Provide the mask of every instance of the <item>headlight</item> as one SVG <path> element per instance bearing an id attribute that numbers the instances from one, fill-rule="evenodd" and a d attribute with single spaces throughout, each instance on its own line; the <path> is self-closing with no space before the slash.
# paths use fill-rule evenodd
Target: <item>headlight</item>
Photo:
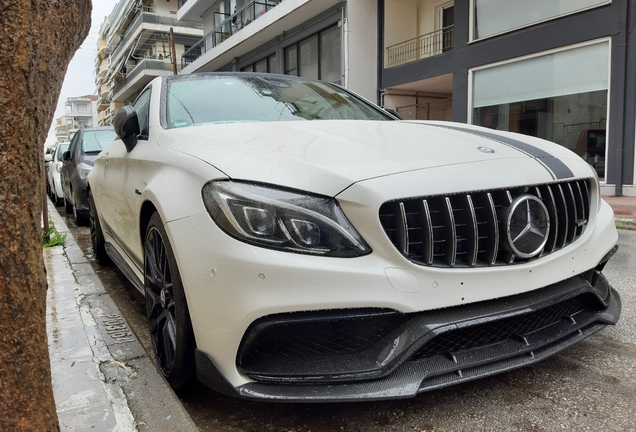
<path id="1" fill-rule="evenodd" d="M 221 229 L 234 238 L 253 245 L 279 250 L 300 253 L 337 257 L 355 257 L 369 254 L 371 249 L 348 221 L 335 199 L 301 192 L 241 182 L 227 181 L 211 181 L 204 186 L 202 192 L 204 204 L 212 218 Z"/>
<path id="2" fill-rule="evenodd" d="M 93 167 L 89 165 L 83 163 L 79 163 L 81 164 L 78 164 L 78 173 L 79 177 L 84 181 L 92 169 Z"/>

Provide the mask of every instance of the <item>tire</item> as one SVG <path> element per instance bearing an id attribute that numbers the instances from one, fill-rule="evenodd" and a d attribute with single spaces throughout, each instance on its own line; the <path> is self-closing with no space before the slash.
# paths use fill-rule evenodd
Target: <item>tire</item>
<path id="1" fill-rule="evenodd" d="M 67 214 L 72 214 L 73 212 L 73 205 L 65 198 L 64 197 L 65 210 Z"/>
<path id="2" fill-rule="evenodd" d="M 89 211 L 89 222 L 91 243 L 94 255 L 97 263 L 103 266 L 111 264 L 112 260 L 108 255 L 105 248 L 105 242 L 103 234 L 91 191 L 88 191 Z"/>
<path id="3" fill-rule="evenodd" d="M 73 217 L 75 223 L 78 227 L 88 225 L 88 220 L 87 216 L 82 214 L 77 211 L 77 207 L 74 205 L 72 205 L 72 209 Z"/>
<path id="4" fill-rule="evenodd" d="M 64 206 L 64 200 L 62 197 L 58 197 L 54 191 L 53 196 L 53 201 L 56 207 L 60 207 Z"/>
<path id="5" fill-rule="evenodd" d="M 146 303 L 146 307 L 151 339 L 159 368 L 173 389 L 183 388 L 193 381 L 195 368 L 194 356 L 195 340 L 184 291 L 174 255 L 161 219 L 156 211 L 151 217 L 146 231 L 144 243 L 144 284 Z"/>

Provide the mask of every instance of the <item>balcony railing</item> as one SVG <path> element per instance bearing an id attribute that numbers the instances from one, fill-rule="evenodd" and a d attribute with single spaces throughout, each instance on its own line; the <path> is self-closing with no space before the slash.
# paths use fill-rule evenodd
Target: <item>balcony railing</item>
<path id="1" fill-rule="evenodd" d="M 125 37 L 118 43 L 116 48 L 112 52 L 111 58 L 115 59 L 127 48 L 130 41 L 137 36 L 137 31 L 144 23 L 155 24 L 160 24 L 177 27 L 187 27 L 202 28 L 202 24 L 192 23 L 185 24 L 179 21 L 175 18 L 168 17 L 146 12 L 140 12 L 133 23 L 127 29 L 125 33 Z"/>
<path id="2" fill-rule="evenodd" d="M 236 33 L 269 11 L 283 0 L 256 0 L 251 2 L 233 14 L 219 14 L 227 17 L 208 34 L 184 53 L 181 59 L 181 64 L 182 68 L 186 67 L 208 51 L 220 44 L 232 35 Z"/>
<path id="3" fill-rule="evenodd" d="M 441 29 L 391 46 L 387 48 L 387 58 L 386 67 L 390 67 L 418 60 L 424 58 L 431 57 L 453 49 L 454 37 L 454 27 L 452 25 Z"/>
<path id="4" fill-rule="evenodd" d="M 113 86 L 111 90 L 113 95 L 126 84 L 131 82 L 140 74 L 145 70 L 160 70 L 171 71 L 173 70 L 172 63 L 168 60 L 145 59 L 134 65 L 129 66 L 124 79 Z"/>

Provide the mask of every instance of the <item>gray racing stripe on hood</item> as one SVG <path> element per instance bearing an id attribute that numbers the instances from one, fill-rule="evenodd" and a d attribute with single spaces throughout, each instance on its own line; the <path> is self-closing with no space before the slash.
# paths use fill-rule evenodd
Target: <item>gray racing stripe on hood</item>
<path id="1" fill-rule="evenodd" d="M 454 126 L 438 124 L 427 124 L 427 126 L 431 126 L 464 132 L 499 142 L 514 148 L 532 157 L 545 167 L 554 179 L 563 179 L 575 177 L 567 165 L 559 159 L 544 151 L 536 147 L 524 142 L 515 139 L 484 131 Z"/>

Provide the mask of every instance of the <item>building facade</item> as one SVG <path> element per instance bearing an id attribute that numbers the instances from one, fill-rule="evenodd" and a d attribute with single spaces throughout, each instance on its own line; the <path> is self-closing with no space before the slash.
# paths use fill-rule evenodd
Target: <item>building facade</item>
<path id="1" fill-rule="evenodd" d="M 271 72 L 317 78 L 343 85 L 371 100 L 395 109 L 406 119 L 450 120 L 540 137 L 571 149 L 595 167 L 606 195 L 636 195 L 635 150 L 636 120 L 636 32 L 629 31 L 635 26 L 636 0 L 252 0 L 188 0 L 180 3 L 178 19 L 201 22 L 206 36 L 182 54 L 183 73 L 226 70 Z"/>
<path id="2" fill-rule="evenodd" d="M 65 114 L 56 120 L 56 143 L 65 142 L 70 141 L 73 136 L 79 129 L 98 125 L 97 100 L 97 96 L 93 95 L 85 95 L 87 96 L 73 97 L 68 98 L 65 103 Z"/>
<path id="3" fill-rule="evenodd" d="M 183 73 L 202 71 L 252 71 L 288 74 L 320 79 L 341 84 L 370 99 L 375 100 L 378 86 L 377 10 L 375 0 L 350 0 L 345 2 L 337 0 L 187 0 L 178 11 L 178 19 L 201 22 L 205 32 L 205 37 L 182 55 Z"/>
<path id="4" fill-rule="evenodd" d="M 179 22 L 176 18 L 179 0 L 120 0 L 100 28 L 98 43 L 98 54 L 96 60 L 96 86 L 99 99 L 99 121 L 101 125 L 111 124 L 115 114 L 123 105 L 132 103 L 143 88 L 155 77 L 173 74 L 173 60 L 169 30 L 173 29 L 176 58 L 180 59 L 184 51 L 201 39 L 203 32 L 201 23 L 194 23 L 186 21 Z M 181 70 L 180 61 L 176 61 L 177 71 Z"/>
<path id="5" fill-rule="evenodd" d="M 382 103 L 397 108 L 404 118 L 450 120 L 541 137 L 571 149 L 594 166 L 603 183 L 603 193 L 607 195 L 636 195 L 635 178 L 636 32 L 630 31 L 635 25 L 636 1 L 631 0 L 421 0 L 378 0 L 383 37 L 381 41 L 382 69 L 379 87 Z"/>

